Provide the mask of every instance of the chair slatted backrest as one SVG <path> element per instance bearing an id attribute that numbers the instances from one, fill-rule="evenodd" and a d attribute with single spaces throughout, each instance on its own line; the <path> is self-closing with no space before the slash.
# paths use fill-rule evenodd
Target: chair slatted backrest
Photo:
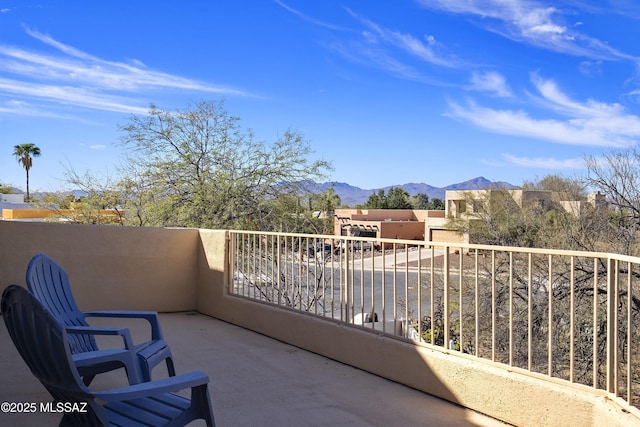
<path id="1" fill-rule="evenodd" d="M 88 402 L 86 413 L 66 414 L 64 419 L 71 422 L 75 416 L 78 425 L 101 425 L 106 424 L 106 411 L 94 401 L 88 389 L 85 389 L 75 368 L 72 364 L 67 333 L 62 327 L 33 295 L 23 287 L 16 285 L 11 285 L 5 289 L 2 296 L 1 309 L 8 332 L 18 351 L 27 364 L 32 373 L 46 388 L 55 400 L 59 402 L 83 403 Z"/>
<path id="2" fill-rule="evenodd" d="M 89 326 L 85 319 L 84 313 L 78 308 L 71 291 L 68 274 L 55 260 L 44 254 L 37 254 L 30 260 L 26 274 L 26 279 L 29 290 L 64 326 Z M 70 335 L 69 339 L 72 353 L 76 353 L 99 350 L 93 335 Z"/>

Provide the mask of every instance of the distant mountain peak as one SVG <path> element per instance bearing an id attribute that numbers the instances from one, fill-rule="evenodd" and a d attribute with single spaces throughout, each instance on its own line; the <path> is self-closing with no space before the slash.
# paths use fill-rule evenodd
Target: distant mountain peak
<path id="1" fill-rule="evenodd" d="M 342 182 L 337 181 L 320 183 L 315 184 L 316 191 L 323 191 L 329 188 L 334 188 L 335 193 L 341 198 L 342 204 L 354 207 L 366 203 L 370 195 L 382 190 L 388 191 L 391 188 L 398 187 L 402 188 L 412 196 L 422 193 L 428 195 L 430 199 L 438 198 L 444 200 L 446 191 L 451 190 L 474 190 L 485 189 L 494 187 L 513 188 L 517 188 L 509 183 L 500 181 L 496 182 L 491 181 L 481 176 L 462 182 L 453 184 L 443 187 L 437 187 L 422 183 L 408 183 L 400 185 L 391 185 L 386 187 L 375 189 L 364 189 Z"/>

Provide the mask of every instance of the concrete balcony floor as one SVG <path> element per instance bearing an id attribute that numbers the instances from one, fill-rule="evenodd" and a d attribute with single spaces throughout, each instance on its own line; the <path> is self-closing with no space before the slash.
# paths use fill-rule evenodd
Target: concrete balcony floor
<path id="1" fill-rule="evenodd" d="M 236 326 L 196 313 L 160 314 L 163 332 L 172 349 L 178 374 L 200 369 L 210 376 L 210 391 L 217 425 L 222 427 L 231 426 L 375 426 L 505 426 L 501 422 L 393 382 Z M 0 322 L 0 402 L 50 402 L 50 397 L 44 388 L 31 374 L 10 340 L 4 322 Z M 56 426 L 61 415 L 44 413 L 22 414 L 0 413 L 0 426 Z M 126 385 L 123 369 L 101 376 L 92 383 L 92 388 L 104 389 Z M 130 324 L 135 341 L 147 332 L 143 324 Z M 163 365 L 154 370 L 154 379 L 167 375 Z M 189 424 L 196 426 L 205 425 L 201 420 Z M 490 390 L 478 390 L 480 394 Z"/>

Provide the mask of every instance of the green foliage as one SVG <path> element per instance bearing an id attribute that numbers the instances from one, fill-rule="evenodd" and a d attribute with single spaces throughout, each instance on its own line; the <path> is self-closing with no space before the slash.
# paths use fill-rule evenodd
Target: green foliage
<path id="1" fill-rule="evenodd" d="M 385 191 L 381 189 L 376 193 L 370 195 L 367 201 L 363 207 L 369 209 L 389 209 L 386 199 Z"/>
<path id="2" fill-rule="evenodd" d="M 388 190 L 386 197 L 387 203 L 389 209 L 412 209 L 413 207 L 411 203 L 409 193 L 405 190 L 399 187 L 393 187 Z"/>
<path id="3" fill-rule="evenodd" d="M 429 205 L 426 209 L 433 210 L 445 210 L 445 203 L 442 199 L 438 198 L 433 198 Z"/>
<path id="4" fill-rule="evenodd" d="M 565 179 L 552 175 L 539 181 L 525 184 L 524 189 L 529 190 L 553 191 L 542 199 L 531 198 L 517 201 L 509 190 L 497 188 L 486 191 L 480 198 L 477 193 L 469 192 L 464 203 L 468 208 L 467 214 L 459 218 L 449 218 L 447 222 L 448 227 L 469 234 L 470 242 L 506 246 L 531 247 L 576 250 L 601 251 L 616 239 L 612 235 L 612 223 L 605 212 L 592 204 L 586 203 L 586 187 L 576 180 Z M 572 210 L 571 206 L 577 206 L 580 201 L 580 209 Z M 576 201 L 567 205 L 566 200 Z"/>
<path id="5" fill-rule="evenodd" d="M 292 230 L 302 228 L 307 220 L 300 213 L 299 200 L 310 195 L 304 183 L 314 181 L 323 177 L 330 164 L 322 160 L 309 161 L 310 147 L 299 132 L 288 130 L 270 144 L 255 141 L 252 133 L 241 128 L 237 117 L 233 117 L 225 110 L 222 102 L 201 102 L 186 109 L 172 112 L 162 110 L 152 105 L 148 115 L 131 117 L 128 124 L 122 126 L 122 144 L 128 149 L 125 176 L 121 183 L 122 190 L 126 195 L 127 209 L 136 212 L 133 216 L 139 225 L 193 227 L 204 228 L 235 228 L 269 230 Z"/>
<path id="6" fill-rule="evenodd" d="M 385 194 L 384 188 L 378 191 L 379 192 L 371 195 L 363 207 L 369 209 L 412 209 L 413 207 L 408 192 L 400 187 L 393 187 Z"/>
<path id="7" fill-rule="evenodd" d="M 38 203 L 43 208 L 53 210 L 57 221 L 62 219 L 66 222 L 88 224 L 113 224 L 124 225 L 128 223 L 125 214 L 124 206 L 126 205 L 125 195 L 121 190 L 118 183 L 113 184 L 110 177 L 102 178 L 87 172 L 83 175 L 79 175 L 69 167 L 65 172 L 65 180 L 74 188 L 81 191 L 83 195 L 77 198 L 73 194 L 65 192 L 47 193 Z"/>
<path id="8" fill-rule="evenodd" d="M 319 194 L 310 195 L 308 199 L 309 203 L 309 207 L 308 212 L 310 213 L 309 218 L 307 218 L 309 228 L 316 234 L 333 234 L 334 230 L 334 210 L 341 205 L 341 198 L 335 193 L 334 185 L 326 190 Z"/>
<path id="9" fill-rule="evenodd" d="M 41 152 L 40 148 L 31 143 L 25 143 L 23 144 L 15 145 L 13 153 L 19 163 L 22 164 L 25 169 L 26 173 L 26 201 L 30 201 L 31 197 L 30 198 L 29 171 L 33 164 L 33 157 L 37 157 L 40 156 Z"/>
<path id="10" fill-rule="evenodd" d="M 415 209 L 424 210 L 428 210 L 430 203 L 428 194 L 420 193 L 414 197 L 414 201 L 413 204 L 415 208 Z"/>
<path id="11" fill-rule="evenodd" d="M 415 196 L 414 196 L 412 204 L 415 209 L 424 210 L 445 210 L 445 204 L 443 200 L 438 198 L 433 198 L 435 199 L 430 200 L 428 195 L 423 193 L 419 193 Z"/>
<path id="12" fill-rule="evenodd" d="M 554 174 L 550 174 L 537 181 L 525 181 L 523 185 L 523 189 L 551 191 L 565 196 L 564 200 L 585 200 L 587 196 L 585 184 L 576 179 L 567 178 Z"/>
<path id="13" fill-rule="evenodd" d="M 428 194 L 420 193 L 413 197 L 410 196 L 408 192 L 400 187 L 391 187 L 386 194 L 384 189 L 380 189 L 377 193 L 371 194 L 365 204 L 359 207 L 367 209 L 407 209 L 430 210 L 445 210 L 445 202 L 437 197 L 430 201 Z"/>

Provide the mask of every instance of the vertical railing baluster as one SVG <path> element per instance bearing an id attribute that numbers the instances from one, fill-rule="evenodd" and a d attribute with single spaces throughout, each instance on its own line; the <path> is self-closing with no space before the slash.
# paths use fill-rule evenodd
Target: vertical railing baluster
<path id="1" fill-rule="evenodd" d="M 607 302 L 607 332 L 606 341 L 607 349 L 606 354 L 607 380 L 607 384 L 606 388 L 609 393 L 613 393 L 617 395 L 617 318 L 617 275 L 618 263 L 616 259 L 608 258 Z"/>
<path id="2" fill-rule="evenodd" d="M 314 313 L 318 315 L 318 306 L 321 295 L 323 295 L 322 284 L 323 278 L 320 277 L 318 267 L 320 258 L 319 253 L 323 253 L 324 244 L 317 239 L 319 238 L 314 238 L 314 242 L 315 246 L 314 251 L 314 266 L 313 289 L 313 293 L 312 300 L 314 307 Z M 317 251 L 320 249 L 320 252 Z M 321 244 L 319 247 L 319 243 Z"/>
<path id="3" fill-rule="evenodd" d="M 513 366 L 514 340 L 513 310 L 513 252 L 510 251 L 509 254 L 509 314 L 509 356 L 508 354 L 509 361 L 509 365 Z"/>
<path id="4" fill-rule="evenodd" d="M 632 402 L 632 342 L 631 338 L 632 324 L 632 312 L 631 308 L 632 306 L 632 266 L 631 262 L 628 262 L 627 281 L 627 338 L 626 342 L 627 350 L 626 352 L 627 356 L 627 401 L 630 405 Z"/>
<path id="5" fill-rule="evenodd" d="M 353 323 L 353 318 L 355 315 L 355 272 L 356 268 L 355 261 L 355 252 L 353 251 L 354 245 L 353 241 L 350 239 L 347 251 L 349 253 L 350 261 L 350 272 L 351 272 L 349 292 L 349 302 L 350 300 L 349 309 L 349 316 L 346 320 L 350 323 Z"/>
<path id="6" fill-rule="evenodd" d="M 527 297 L 528 301 L 527 302 L 528 322 L 527 323 L 528 337 L 527 346 L 528 350 L 527 365 L 527 369 L 532 372 L 533 354 L 533 292 L 532 269 L 532 253 L 529 252 L 528 254 L 527 283 L 528 281 Z"/>
<path id="7" fill-rule="evenodd" d="M 422 285 L 421 287 L 422 281 L 422 270 L 421 266 L 422 252 L 422 245 L 418 245 L 418 262 L 417 285 L 417 294 L 418 306 L 417 308 L 418 312 L 417 316 L 418 320 L 418 335 L 421 342 L 423 341 L 422 328 Z"/>
<path id="8" fill-rule="evenodd" d="M 463 249 L 461 246 L 459 249 L 459 267 L 458 265 L 459 273 L 458 271 L 459 277 L 459 302 L 458 300 L 459 306 L 459 351 L 462 351 L 463 333 Z"/>
<path id="9" fill-rule="evenodd" d="M 375 309 L 375 256 L 374 258 L 375 252 L 375 246 L 374 242 L 371 242 L 371 303 L 372 329 L 376 329 L 376 317 L 377 315 Z"/>
<path id="10" fill-rule="evenodd" d="M 422 245 L 418 245 L 418 288 L 417 292 L 418 298 L 418 339 L 423 342 L 422 333 Z"/>
<path id="11" fill-rule="evenodd" d="M 260 285 L 260 279 L 259 275 L 257 271 L 256 250 L 256 235 L 251 233 L 251 255 L 250 253 L 251 261 L 251 265 L 252 275 L 254 278 L 254 285 L 252 288 L 253 294 L 253 298 L 256 298 L 257 289 Z"/>
<path id="12" fill-rule="evenodd" d="M 404 244 L 405 262 L 405 275 L 404 279 L 405 291 L 405 317 L 407 325 L 407 332 L 414 326 L 409 324 L 409 270 L 408 266 L 409 262 L 409 255 L 408 257 L 409 248 L 407 244 Z M 410 335 L 407 336 L 410 337 Z"/>
<path id="13" fill-rule="evenodd" d="M 266 271 L 265 265 L 266 261 L 266 257 L 263 251 L 264 251 L 263 245 L 264 245 L 263 239 L 263 235 L 259 234 L 257 235 L 258 241 L 258 253 L 259 271 L 261 287 L 263 290 L 260 294 L 262 299 L 269 301 L 268 290 L 269 290 Z"/>
<path id="14" fill-rule="evenodd" d="M 398 317 L 398 313 L 397 284 L 397 246 L 395 241 L 392 246 L 393 254 L 393 308 L 394 328 L 397 321 L 399 321 Z M 402 329 L 402 335 L 407 338 L 407 331 L 405 325 L 401 325 Z"/>
<path id="15" fill-rule="evenodd" d="M 344 246 L 343 245 L 344 251 L 340 253 L 343 255 L 345 267 L 344 280 L 344 297 L 343 295 L 344 312 L 342 321 L 349 322 L 350 316 L 350 311 L 349 313 L 350 305 L 350 290 L 352 281 L 350 264 L 349 247 L 349 240 L 343 240 Z"/>
<path id="16" fill-rule="evenodd" d="M 434 345 L 435 341 L 434 321 L 435 313 L 435 285 L 434 287 L 435 279 L 435 269 L 434 264 L 435 252 L 435 248 L 433 245 L 431 248 L 430 273 L 430 325 L 429 325 L 431 333 L 430 334 L 430 344 Z"/>
<path id="17" fill-rule="evenodd" d="M 284 239 L 284 251 L 283 253 L 284 259 L 283 267 L 284 283 L 283 282 L 284 289 L 285 304 L 290 307 L 293 303 L 294 292 L 290 292 L 289 286 L 290 288 L 291 283 L 289 275 L 289 270 L 291 270 L 291 280 L 293 280 L 294 268 L 293 263 L 293 259 L 290 260 L 289 248 L 290 240 L 287 236 Z"/>
<path id="18" fill-rule="evenodd" d="M 365 282 L 364 253 L 364 242 L 359 242 L 360 246 L 360 305 L 361 319 L 364 324 L 365 317 L 364 310 L 365 304 L 365 293 L 364 286 Z M 354 246 L 354 254 L 356 252 Z"/>
<path id="19" fill-rule="evenodd" d="M 548 256 L 548 375 L 553 377 L 553 276 L 552 263 L 553 261 L 551 253 Z"/>
<path id="20" fill-rule="evenodd" d="M 335 239 L 331 239 L 329 245 L 329 254 L 325 255 L 331 257 L 329 258 L 330 270 L 330 278 L 329 282 L 330 288 L 331 314 L 331 318 L 334 319 L 335 317 L 335 291 L 334 293 L 335 285 L 335 272 L 334 247 Z M 326 271 L 326 260 L 323 264 L 323 271 Z"/>
<path id="21" fill-rule="evenodd" d="M 593 343 L 592 348 L 593 356 L 593 387 L 598 389 L 598 371 L 600 364 L 598 354 L 598 286 L 599 276 L 598 271 L 599 259 L 594 257 L 594 272 L 593 295 L 593 338 L 592 336 Z"/>
<path id="22" fill-rule="evenodd" d="M 575 353 L 575 257 L 571 255 L 570 260 L 570 334 L 569 341 L 570 339 L 569 354 L 569 381 L 574 383 Z"/>
<path id="23" fill-rule="evenodd" d="M 382 254 L 382 258 L 381 262 L 382 266 L 381 271 L 381 282 L 382 292 L 381 296 L 382 316 L 382 324 L 383 332 L 389 333 L 386 326 L 387 326 L 386 305 L 387 296 L 386 273 L 386 248 L 385 243 L 381 243 Z"/>
<path id="24" fill-rule="evenodd" d="M 239 276 L 240 281 L 237 288 L 237 294 L 244 296 L 245 283 L 247 279 L 247 269 L 245 263 L 245 254 L 246 248 L 244 240 L 245 240 L 245 234 L 239 234 L 237 239 L 238 243 L 237 261 L 236 261 L 238 269 L 241 274 L 240 278 Z"/>
<path id="25" fill-rule="evenodd" d="M 474 346 L 475 350 L 474 352 L 476 357 L 480 356 L 479 355 L 479 334 L 480 324 L 479 301 L 479 279 L 478 268 L 479 254 L 477 249 L 475 250 L 474 265 L 474 271 L 475 299 L 475 312 L 474 310 L 475 318 L 475 337 Z"/>
<path id="26" fill-rule="evenodd" d="M 237 274 L 238 269 L 236 265 L 236 257 L 235 253 L 237 244 L 236 246 L 235 240 L 237 235 L 231 232 L 228 232 L 229 252 L 229 258 L 228 262 L 230 267 L 230 271 L 228 287 L 228 291 L 231 295 L 237 293 L 235 288 L 237 283 L 238 272 Z"/>
<path id="27" fill-rule="evenodd" d="M 491 350 L 491 360 L 496 362 L 496 325 L 497 321 L 496 314 L 497 310 L 496 303 L 496 267 L 495 250 L 491 250 L 491 262 L 492 266 L 491 283 L 491 293 L 492 297 L 491 306 L 491 343 L 492 341 Z"/>
<path id="28" fill-rule="evenodd" d="M 449 297 L 450 299 L 449 290 L 449 279 L 450 275 L 449 266 L 449 254 L 450 250 L 448 245 L 444 247 L 443 268 L 443 285 L 444 289 L 443 302 L 443 324 L 444 342 L 443 344 L 445 348 L 449 348 L 450 338 L 449 309 L 450 309 Z M 434 332 L 432 329 L 432 334 Z"/>
<path id="29" fill-rule="evenodd" d="M 345 299 L 346 293 L 344 289 L 347 282 L 346 276 L 347 268 L 345 264 L 345 259 L 342 250 L 344 244 L 344 240 L 340 239 L 338 248 L 339 280 L 339 296 L 340 300 L 338 305 L 340 316 L 340 320 L 344 321 L 343 317 L 346 309 L 344 308 L 346 303 Z"/>

